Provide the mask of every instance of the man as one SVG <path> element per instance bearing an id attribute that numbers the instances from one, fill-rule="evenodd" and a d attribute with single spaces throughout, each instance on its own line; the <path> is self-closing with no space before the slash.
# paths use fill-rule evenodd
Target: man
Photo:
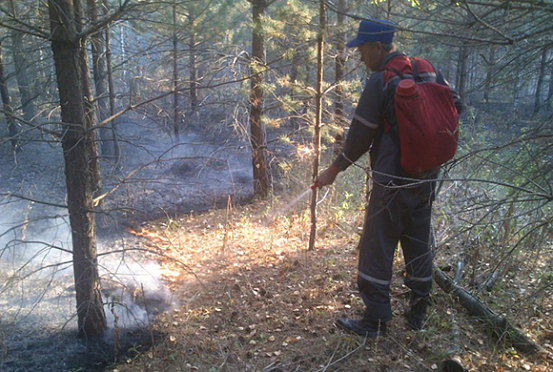
<path id="1" fill-rule="evenodd" d="M 429 294 L 432 286 L 432 255 L 430 247 L 431 223 L 431 213 L 435 183 L 431 180 L 437 178 L 438 168 L 413 177 L 401 168 L 399 136 L 397 121 L 392 103 L 396 86 L 399 81 L 398 72 L 404 77 L 413 77 L 411 61 L 407 56 L 394 50 L 393 40 L 395 31 L 394 23 L 386 20 L 361 21 L 356 39 L 348 42 L 347 47 L 357 47 L 361 60 L 373 73 L 366 84 L 349 129 L 343 151 L 326 170 L 321 173 L 314 184 L 319 188 L 333 183 L 338 173 L 346 169 L 370 148 L 373 186 L 367 211 L 364 229 L 359 246 L 358 287 L 366 308 L 363 318 L 359 319 L 340 318 L 336 323 L 340 328 L 365 336 L 373 337 L 386 332 L 386 323 L 393 317 L 390 302 L 390 288 L 394 251 L 400 241 L 406 266 L 405 284 L 411 289 L 410 307 L 406 314 L 407 322 L 413 329 L 420 330 L 425 320 Z M 419 59 L 416 65 L 418 76 L 426 81 L 447 85 L 442 76 L 426 61 Z M 457 111 L 460 112 L 460 102 L 454 94 Z"/>

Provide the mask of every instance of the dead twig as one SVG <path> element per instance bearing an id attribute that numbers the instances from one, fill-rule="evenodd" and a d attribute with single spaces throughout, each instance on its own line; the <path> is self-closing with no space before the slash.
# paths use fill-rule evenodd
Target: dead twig
<path id="1" fill-rule="evenodd" d="M 354 354 L 366 345 L 367 338 L 365 337 L 362 343 L 356 348 L 346 354 L 333 362 L 330 363 L 330 360 L 334 357 L 335 353 L 334 352 L 326 366 L 321 369 L 318 369 L 314 372 L 323 372 L 327 370 L 328 368 L 333 366 L 348 358 Z"/>

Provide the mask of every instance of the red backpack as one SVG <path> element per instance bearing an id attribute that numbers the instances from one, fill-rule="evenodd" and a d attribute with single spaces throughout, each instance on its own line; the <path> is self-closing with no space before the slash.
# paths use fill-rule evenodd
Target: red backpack
<path id="1" fill-rule="evenodd" d="M 458 114 L 454 102 L 452 92 L 448 86 L 429 81 L 425 81 L 423 76 L 435 76 L 435 71 L 429 62 L 418 58 L 410 60 L 413 73 L 413 77 L 406 77 L 391 66 L 383 69 L 392 72 L 400 78 L 393 97 L 399 132 L 399 138 L 401 154 L 401 166 L 407 174 L 415 175 L 433 169 L 445 163 L 455 155 L 458 141 Z M 418 73 L 417 64 L 421 65 L 424 73 Z"/>

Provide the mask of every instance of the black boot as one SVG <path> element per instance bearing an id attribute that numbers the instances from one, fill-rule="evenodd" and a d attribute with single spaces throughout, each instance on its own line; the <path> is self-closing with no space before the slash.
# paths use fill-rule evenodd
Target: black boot
<path id="1" fill-rule="evenodd" d="M 336 325 L 340 328 L 346 331 L 360 335 L 366 337 L 373 338 L 386 333 L 386 323 L 378 321 L 370 321 L 364 318 L 358 319 L 341 318 L 336 321 Z"/>
<path id="2" fill-rule="evenodd" d="M 421 297 L 417 296 L 411 292 L 410 305 L 409 309 L 405 314 L 408 323 L 411 328 L 415 330 L 420 330 L 422 329 L 426 319 L 426 313 L 428 305 L 429 300 L 429 296 Z"/>

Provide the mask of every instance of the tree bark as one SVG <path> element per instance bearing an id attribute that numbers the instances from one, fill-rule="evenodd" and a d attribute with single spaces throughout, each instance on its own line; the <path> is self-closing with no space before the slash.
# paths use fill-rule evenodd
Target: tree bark
<path id="1" fill-rule="evenodd" d="M 180 121 L 179 116 L 178 89 L 178 49 L 177 26 L 177 12 L 176 1 L 173 1 L 173 35 L 172 39 L 173 47 L 172 51 L 173 73 L 172 86 L 173 84 L 173 127 L 175 139 L 178 143 L 180 139 Z"/>
<path id="2" fill-rule="evenodd" d="M 470 104 L 468 97 L 466 97 L 467 76 L 468 60 L 469 52 L 468 45 L 464 44 L 460 47 L 459 54 L 457 74 L 457 82 L 456 86 L 459 94 L 465 101 L 465 103 Z"/>
<path id="3" fill-rule="evenodd" d="M 112 117 L 115 113 L 115 93 L 113 81 L 112 63 L 111 42 L 111 31 L 108 24 L 105 31 L 105 44 L 107 72 L 107 76 L 109 101 L 109 112 Z M 114 119 L 109 123 L 112 130 L 113 146 L 113 158 L 116 165 L 120 165 L 120 150 L 117 132 L 117 119 Z M 104 16 L 108 14 L 108 7 L 107 0 L 103 0 L 103 12 Z"/>
<path id="4" fill-rule="evenodd" d="M 320 17 L 319 30 L 317 44 L 317 74 L 316 97 L 316 112 L 313 141 L 314 151 L 312 182 L 313 184 L 318 176 L 319 171 L 321 134 L 320 135 L 322 120 L 322 105 L 323 93 L 322 88 L 324 69 L 324 40 L 326 24 L 325 7 L 324 1 L 320 0 Z M 313 250 L 315 245 L 317 225 L 317 217 L 316 212 L 318 188 L 313 188 L 310 208 L 311 212 L 311 227 L 309 245 L 309 250 Z"/>
<path id="5" fill-rule="evenodd" d="M 544 47 L 542 51 L 541 58 L 540 67 L 537 82 L 535 94 L 534 104 L 533 115 L 535 115 L 539 112 L 541 105 L 541 95 L 542 87 L 544 82 L 546 65 L 547 63 L 547 47 Z"/>
<path id="6" fill-rule="evenodd" d="M 268 196 L 271 187 L 271 183 L 266 158 L 266 148 L 265 129 L 261 119 L 263 110 L 264 98 L 263 84 L 264 80 L 265 58 L 265 41 L 262 20 L 264 14 L 267 7 L 267 0 L 252 0 L 252 17 L 253 21 L 252 40 L 251 77 L 250 110 L 250 139 L 252 151 L 252 156 L 254 191 L 255 195 L 264 198 Z"/>
<path id="7" fill-rule="evenodd" d="M 31 64 L 28 59 L 28 55 L 23 50 L 23 34 L 16 31 L 12 31 L 11 36 L 13 46 L 12 51 L 16 74 L 15 74 L 19 89 L 22 113 L 23 119 L 28 122 L 32 121 L 36 115 L 36 112 L 34 104 L 34 100 L 35 96 L 33 92 L 33 86 L 32 79 L 30 78 L 32 69 Z"/>
<path id="8" fill-rule="evenodd" d="M 95 184 L 97 162 L 90 158 L 94 156 L 94 139 L 89 129 L 93 126 L 91 122 L 89 97 L 86 91 L 88 69 L 83 68 L 86 63 L 86 55 L 85 42 L 76 38 L 78 24 L 81 18 L 82 4 L 77 0 L 48 0 L 50 17 L 51 33 L 51 44 L 53 52 L 61 107 L 61 114 L 63 129 L 62 145 L 64 156 L 69 216 L 72 234 L 74 279 L 77 302 L 78 332 L 80 337 L 93 337 L 102 335 L 106 327 L 106 320 L 101 298 L 95 235 L 95 223 L 92 203 Z"/>
<path id="9" fill-rule="evenodd" d="M 546 101 L 547 103 L 547 107 L 551 110 L 553 110 L 553 60 L 550 60 L 550 68 L 549 81 L 549 85 L 547 97 Z M 553 57 L 553 52 L 552 55 Z"/>
<path id="10" fill-rule="evenodd" d="M 346 51 L 344 26 L 345 16 L 347 9 L 347 0 L 338 0 L 337 27 L 339 31 L 337 35 L 336 44 L 335 75 L 335 82 L 336 86 L 335 91 L 335 121 L 338 125 L 339 129 L 335 137 L 335 153 L 338 153 L 342 151 L 344 140 L 344 132 L 346 124 L 346 121 L 344 117 L 344 104 L 345 94 L 341 82 L 343 78 L 346 60 Z"/>
<path id="11" fill-rule="evenodd" d="M 18 141 L 19 133 L 15 119 L 7 86 L 7 82 L 5 78 L 3 60 L 2 40 L 0 37 L 0 93 L 2 100 L 4 113 L 6 120 L 11 143 L 13 151 L 16 151 L 18 147 Z"/>
<path id="12" fill-rule="evenodd" d="M 107 118 L 109 113 L 108 102 L 108 90 L 106 82 L 106 63 L 104 59 L 104 50 L 102 40 L 99 33 L 92 36 L 90 40 L 91 44 L 91 51 L 94 82 L 98 115 L 99 120 L 102 121 Z M 113 148 L 113 140 L 111 128 L 107 124 L 100 127 L 101 154 L 104 156 L 112 158 L 114 153 Z M 98 10 L 96 4 L 96 0 L 87 0 L 87 8 L 90 19 L 94 23 L 98 22 Z"/>
<path id="13" fill-rule="evenodd" d="M 489 101 L 492 89 L 492 83 L 495 61 L 494 63 L 495 57 L 495 46 L 491 44 L 490 49 L 489 60 L 484 62 L 488 63 L 487 64 L 486 69 L 486 79 L 484 85 L 484 94 L 483 98 L 486 103 L 490 102 Z"/>
<path id="14" fill-rule="evenodd" d="M 516 117 L 518 117 L 519 113 L 520 95 L 520 77 L 518 73 L 514 74 L 512 89 L 513 87 L 512 105 L 515 116 Z"/>
<path id="15" fill-rule="evenodd" d="M 195 113 L 198 107 L 198 88 L 196 58 L 196 38 L 195 21 L 195 17 L 194 8 L 192 4 L 189 8 L 189 57 L 190 91 L 190 111 L 191 115 Z"/>

